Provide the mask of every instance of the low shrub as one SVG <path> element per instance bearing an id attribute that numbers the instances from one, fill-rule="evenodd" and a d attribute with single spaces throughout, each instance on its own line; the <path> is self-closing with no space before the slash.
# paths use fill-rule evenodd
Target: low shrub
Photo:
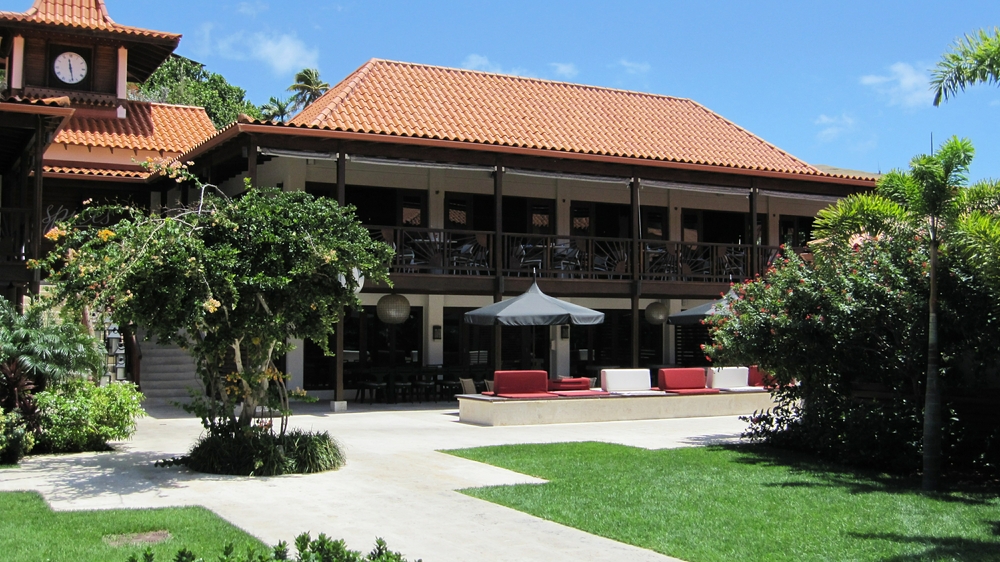
<path id="1" fill-rule="evenodd" d="M 161 465 L 183 464 L 196 471 L 208 473 L 250 476 L 272 476 L 297 473 L 313 473 L 338 469 L 345 464 L 345 457 L 339 445 L 327 432 L 315 433 L 293 430 L 282 435 L 273 433 L 269 427 L 257 426 L 243 428 L 231 423 L 213 428 L 198 440 L 186 457 L 161 463 Z"/>
<path id="2" fill-rule="evenodd" d="M 140 405 L 144 397 L 133 384 L 113 384 L 106 386 L 98 386 L 84 379 L 72 379 L 55 386 L 49 390 L 37 393 L 35 397 L 39 412 L 41 429 L 38 435 L 38 452 L 76 452 L 108 449 L 108 441 L 129 439 L 135 432 L 137 418 L 146 415 Z"/>
<path id="3" fill-rule="evenodd" d="M 348 549 L 343 539 L 334 541 L 321 533 L 315 540 L 306 532 L 296 538 L 295 542 L 298 553 L 294 560 L 298 562 L 408 562 L 401 553 L 390 551 L 383 539 L 377 537 L 375 547 L 367 555 Z M 216 559 L 220 562 L 263 562 L 292 560 L 287 543 L 281 541 L 268 552 L 262 552 L 252 549 L 242 553 L 237 553 L 231 543 L 224 545 L 221 555 Z M 180 548 L 174 558 L 174 562 L 204 562 L 205 558 L 197 558 L 194 553 L 185 548 Z M 152 550 L 148 548 L 141 558 L 134 554 L 127 558 L 128 562 L 156 562 Z"/>
<path id="4" fill-rule="evenodd" d="M 34 436 L 28 429 L 22 417 L 16 412 L 5 413 L 0 409 L 0 465 L 9 464 L 16 464 L 27 454 L 31 451 L 34 445 Z"/>

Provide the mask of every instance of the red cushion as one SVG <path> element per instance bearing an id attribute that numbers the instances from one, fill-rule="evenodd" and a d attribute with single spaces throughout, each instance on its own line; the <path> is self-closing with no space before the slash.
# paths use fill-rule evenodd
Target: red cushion
<path id="1" fill-rule="evenodd" d="M 698 389 L 673 389 L 667 390 L 667 392 L 676 394 L 681 395 L 691 395 L 712 394 L 716 394 L 720 393 L 720 389 L 714 388 L 702 388 Z"/>
<path id="2" fill-rule="evenodd" d="M 559 395 L 547 392 L 538 392 L 534 393 L 508 393 L 498 394 L 497 396 L 504 398 L 527 399 L 540 399 L 555 398 Z"/>
<path id="3" fill-rule="evenodd" d="M 484 391 L 480 394 L 487 396 L 493 396 L 495 393 L 491 391 Z"/>
<path id="4" fill-rule="evenodd" d="M 704 368 L 665 368 L 659 370 L 658 377 L 658 385 L 660 389 L 670 392 L 680 389 L 704 389 L 706 386 L 706 373 Z"/>
<path id="5" fill-rule="evenodd" d="M 565 390 L 590 390 L 590 378 L 562 378 L 564 379 L 548 380 L 548 391 Z"/>
<path id="6" fill-rule="evenodd" d="M 553 394 L 564 397 L 598 396 L 610 396 L 609 392 L 587 389 L 589 390 L 572 390 L 554 391 Z"/>
<path id="7" fill-rule="evenodd" d="M 758 366 L 754 365 L 750 365 L 748 369 L 748 386 L 764 386 L 764 372 L 760 370 Z"/>
<path id="8" fill-rule="evenodd" d="M 494 391 L 497 395 L 531 393 L 546 393 L 548 390 L 548 375 L 546 371 L 536 370 L 515 370 L 513 371 L 496 371 L 494 375 Z"/>

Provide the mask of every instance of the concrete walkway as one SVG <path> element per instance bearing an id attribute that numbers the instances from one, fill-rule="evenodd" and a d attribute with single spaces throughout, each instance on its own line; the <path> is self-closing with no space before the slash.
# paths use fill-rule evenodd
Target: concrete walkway
<path id="1" fill-rule="evenodd" d="M 324 403 L 299 407 L 291 426 L 329 432 L 344 445 L 349 463 L 341 470 L 329 473 L 268 478 L 247 478 L 205 475 L 178 468 L 154 468 L 153 461 L 185 453 L 202 430 L 199 422 L 168 408 L 153 411 L 151 417 L 140 420 L 137 435 L 113 453 L 30 457 L 17 469 L 0 471 L 0 490 L 38 490 L 56 510 L 127 508 L 202 505 L 270 544 L 291 539 L 303 530 L 345 539 L 350 547 L 367 552 L 378 535 L 411 559 L 421 558 L 426 562 L 465 561 L 661 561 L 673 559 L 544 520 L 458 493 L 457 489 L 493 485 L 543 482 L 531 477 L 437 452 L 442 449 L 504 444 L 579 441 L 602 441 L 647 448 L 662 448 L 705 444 L 737 437 L 745 425 L 734 417 L 485 428 L 458 423 L 456 406 L 433 409 L 399 407 L 386 411 L 350 405 L 353 412 L 332 414 Z"/>

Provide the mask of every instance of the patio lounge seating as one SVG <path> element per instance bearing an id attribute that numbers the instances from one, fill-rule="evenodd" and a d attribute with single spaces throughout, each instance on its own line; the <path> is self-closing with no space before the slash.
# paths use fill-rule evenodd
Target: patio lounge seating
<path id="1" fill-rule="evenodd" d="M 764 392 L 767 390 L 762 386 L 753 386 L 749 384 L 749 369 L 746 367 L 720 367 L 708 369 L 707 386 L 710 388 L 717 388 L 724 392 Z"/>
<path id="2" fill-rule="evenodd" d="M 494 376 L 494 393 L 484 392 L 485 395 L 493 395 L 503 398 L 554 398 L 558 396 L 548 391 L 548 372 L 540 370 L 516 370 L 514 371 L 495 371 Z"/>
<path id="3" fill-rule="evenodd" d="M 590 390 L 590 379 L 582 377 L 580 378 L 561 378 L 548 380 L 548 390 L 552 391 L 589 390 Z"/>
<path id="4" fill-rule="evenodd" d="M 641 396 L 646 395 L 664 395 L 662 391 L 652 388 L 650 384 L 650 373 L 648 369 L 603 369 L 601 373 L 601 387 L 603 391 L 617 395 Z"/>
<path id="5" fill-rule="evenodd" d="M 720 388 L 706 388 L 706 373 L 704 368 L 665 368 L 658 371 L 658 384 L 665 392 L 682 395 L 719 394 Z"/>

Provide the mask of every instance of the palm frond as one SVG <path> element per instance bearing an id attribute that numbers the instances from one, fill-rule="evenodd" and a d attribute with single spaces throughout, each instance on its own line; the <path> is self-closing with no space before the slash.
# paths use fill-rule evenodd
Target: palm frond
<path id="1" fill-rule="evenodd" d="M 876 193 L 866 193 L 853 195 L 841 200 L 834 205 L 820 211 L 814 224 L 814 234 L 817 238 L 844 241 L 858 235 L 866 235 L 877 236 L 881 235 L 898 236 L 902 234 L 908 234 L 913 231 L 911 215 L 905 206 L 891 199 Z"/>
<path id="2" fill-rule="evenodd" d="M 951 51 L 943 55 L 932 74 L 931 86 L 935 94 L 933 103 L 936 107 L 944 100 L 948 99 L 971 85 L 987 83 L 996 84 L 1000 78 L 1000 29 L 994 27 L 992 31 L 981 30 L 976 33 L 957 40 Z"/>

